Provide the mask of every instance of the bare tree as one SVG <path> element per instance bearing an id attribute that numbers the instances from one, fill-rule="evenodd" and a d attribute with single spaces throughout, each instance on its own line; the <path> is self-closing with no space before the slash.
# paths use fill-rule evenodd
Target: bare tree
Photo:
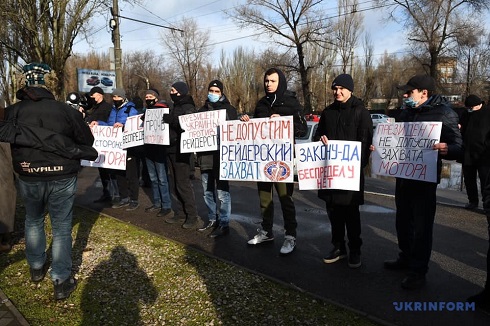
<path id="1" fill-rule="evenodd" d="M 238 6 L 228 14 L 242 27 L 252 27 L 269 36 L 271 41 L 281 46 L 286 48 L 286 52 L 290 50 L 294 51 L 296 55 L 296 62 L 293 67 L 297 72 L 300 77 L 301 85 L 304 100 L 305 112 L 311 112 L 312 107 L 310 85 L 310 74 L 312 69 L 320 64 L 322 61 L 309 63 L 305 61 L 305 47 L 307 44 L 314 43 L 324 46 L 328 29 L 327 28 L 329 21 L 321 7 L 324 0 L 247 0 L 246 4 Z"/>
<path id="2" fill-rule="evenodd" d="M 364 54 L 363 59 L 363 64 L 362 68 L 363 74 L 363 83 L 359 87 L 362 91 L 360 92 L 362 99 L 366 105 L 369 103 L 372 97 L 375 86 L 375 82 L 374 65 L 373 58 L 374 46 L 370 35 L 367 32 L 364 36 L 363 45 Z"/>
<path id="3" fill-rule="evenodd" d="M 395 21 L 402 22 L 407 28 L 407 36 L 409 40 L 415 47 L 422 51 L 418 53 L 418 57 L 425 57 L 427 62 L 421 62 L 427 69 L 430 75 L 438 80 L 437 64 L 440 56 L 444 54 L 450 44 L 459 33 L 467 31 L 465 22 L 467 17 L 478 17 L 481 11 L 488 8 L 489 0 L 428 0 L 424 1 L 416 0 L 378 0 L 384 3 L 396 3 L 395 9 L 391 12 L 391 16 Z"/>
<path id="4" fill-rule="evenodd" d="M 29 0 L 2 0 L 0 4 L 0 11 L 2 15 L 2 24 L 8 25 L 9 33 L 0 38 L 0 45 L 4 51 L 8 51 L 10 56 L 9 60 L 15 60 L 9 64 L 14 67 L 19 59 L 24 62 L 37 61 L 47 63 L 52 69 L 56 77 L 56 85 L 52 91 L 58 96 L 63 93 L 65 80 L 64 76 L 66 60 L 70 57 L 74 41 L 77 36 L 90 30 L 90 18 L 96 14 L 109 9 L 113 0 L 39 0 L 35 1 Z M 130 0 L 133 2 L 138 0 Z"/>
<path id="5" fill-rule="evenodd" d="M 184 30 L 184 34 L 172 30 L 166 31 L 162 33 L 162 42 L 169 55 L 175 64 L 180 68 L 184 81 L 188 84 L 190 92 L 193 97 L 197 98 L 198 94 L 197 90 L 198 80 L 198 74 L 200 70 L 207 62 L 212 51 L 208 46 L 210 31 L 199 30 L 195 20 L 184 17 L 179 23 L 175 24 L 176 28 Z"/>
<path id="6" fill-rule="evenodd" d="M 343 74 L 348 72 L 348 66 L 353 64 L 354 49 L 356 48 L 363 22 L 363 15 L 357 11 L 358 5 L 358 0 L 338 0 L 338 12 L 339 18 L 335 25 L 335 31 L 336 37 L 335 41 L 341 60 L 342 70 Z M 352 71 L 350 71 L 351 75 Z"/>

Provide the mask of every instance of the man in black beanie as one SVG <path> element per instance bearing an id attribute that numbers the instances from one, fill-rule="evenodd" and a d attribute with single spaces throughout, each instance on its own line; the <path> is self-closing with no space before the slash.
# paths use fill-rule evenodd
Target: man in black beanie
<path id="1" fill-rule="evenodd" d="M 341 74 L 334 79 L 331 87 L 335 99 L 333 103 L 324 109 L 321 115 L 317 130 L 314 136 L 315 141 L 321 140 L 326 146 L 329 140 L 335 140 L 358 141 L 362 143 L 361 152 L 361 170 L 359 191 L 324 189 L 318 191 L 318 197 L 326 202 L 326 207 L 331 226 L 333 248 L 328 255 L 324 258 L 324 262 L 328 264 L 333 263 L 348 256 L 344 237 L 347 230 L 349 251 L 348 264 L 350 268 L 357 268 L 361 266 L 361 253 L 360 249 L 362 244 L 359 206 L 364 203 L 364 167 L 368 164 L 373 134 L 372 120 L 368 111 L 361 100 L 352 95 L 354 84 L 352 77 L 348 74 Z"/>

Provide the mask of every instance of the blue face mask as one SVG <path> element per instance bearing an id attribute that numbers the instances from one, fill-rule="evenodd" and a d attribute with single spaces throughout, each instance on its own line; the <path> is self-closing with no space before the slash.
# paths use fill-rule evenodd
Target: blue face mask
<path id="1" fill-rule="evenodd" d="M 403 101 L 406 108 L 415 108 L 418 103 L 418 101 L 416 101 L 411 97 L 407 97 L 409 98 L 405 98 Z"/>
<path id="2" fill-rule="evenodd" d="M 216 94 L 212 93 L 208 93 L 208 100 L 213 103 L 217 102 L 220 98 L 220 96 Z"/>

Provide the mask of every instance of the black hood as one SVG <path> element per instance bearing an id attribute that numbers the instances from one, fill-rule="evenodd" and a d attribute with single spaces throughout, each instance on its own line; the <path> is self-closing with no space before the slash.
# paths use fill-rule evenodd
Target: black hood
<path id="1" fill-rule="evenodd" d="M 264 89 L 266 93 L 266 98 L 270 101 L 268 102 L 273 103 L 276 101 L 280 100 L 283 96 L 287 89 L 287 82 L 286 78 L 284 74 L 280 69 L 276 68 L 274 68 L 278 75 L 279 76 L 278 85 L 276 92 L 272 93 L 267 93 L 266 87 L 265 85 L 266 73 L 264 76 Z"/>
<path id="2" fill-rule="evenodd" d="M 16 98 L 22 101 L 23 100 L 28 100 L 39 101 L 43 99 L 55 99 L 53 94 L 48 90 L 46 88 L 40 87 L 31 87 L 27 86 L 17 91 L 16 96 Z"/>

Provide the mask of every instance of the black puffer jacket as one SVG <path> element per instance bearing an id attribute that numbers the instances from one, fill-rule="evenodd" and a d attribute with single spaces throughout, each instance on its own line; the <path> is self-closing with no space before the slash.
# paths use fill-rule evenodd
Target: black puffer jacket
<path id="1" fill-rule="evenodd" d="M 43 128 L 65 136 L 72 140 L 76 144 L 92 146 L 94 139 L 90 129 L 84 121 L 81 113 L 64 103 L 55 100 L 53 94 L 44 88 L 38 87 L 25 87 L 17 92 L 16 96 L 20 101 L 6 109 L 6 119 L 13 119 L 15 107 L 18 113 L 17 120 L 21 123 L 31 126 Z M 47 152 L 38 148 L 24 147 L 13 144 L 11 147 L 14 169 L 19 175 L 21 179 L 32 181 L 56 180 L 74 176 L 77 174 L 80 168 L 80 161 L 77 159 L 68 159 L 54 152 Z"/>
<path id="2" fill-rule="evenodd" d="M 317 130 L 314 136 L 314 140 L 318 141 L 323 134 L 330 140 L 358 141 L 362 143 L 361 154 L 361 162 L 360 191 L 355 191 L 328 189 L 323 189 L 318 191 L 318 196 L 331 205 L 360 205 L 364 203 L 364 175 L 363 168 L 368 164 L 370 153 L 369 147 L 372 144 L 373 130 L 372 120 L 368 111 L 360 99 L 352 95 L 346 103 L 336 101 L 324 109 L 321 115 Z"/>
<path id="3" fill-rule="evenodd" d="M 463 146 L 461 134 L 458 126 L 459 118 L 455 111 L 451 109 L 449 104 L 446 99 L 439 95 L 432 95 L 427 102 L 416 108 L 407 108 L 400 113 L 396 121 L 399 122 L 442 121 L 442 128 L 441 132 L 440 143 L 447 143 L 448 147 L 448 154 L 442 157 L 438 155 L 437 174 L 437 181 L 439 184 L 442 167 L 442 158 L 449 160 L 458 160 L 462 158 L 463 150 Z"/>
<path id="4" fill-rule="evenodd" d="M 169 129 L 170 137 L 170 146 L 167 147 L 167 153 L 180 153 L 180 143 L 181 135 L 184 130 L 181 128 L 178 116 L 194 113 L 196 112 L 195 104 L 191 95 L 185 95 L 180 98 L 178 102 L 174 102 L 174 106 L 170 110 L 169 115 L 164 115 L 164 121 L 169 124 L 170 130 Z"/>
<path id="5" fill-rule="evenodd" d="M 198 112 L 201 112 L 226 109 L 226 120 L 237 120 L 238 118 L 237 111 L 230 103 L 226 97 L 227 96 L 223 95 L 217 102 L 213 103 L 206 100 L 204 106 L 199 109 Z M 197 160 L 200 167 L 201 171 L 210 170 L 219 167 L 219 151 L 201 152 L 197 153 Z"/>

